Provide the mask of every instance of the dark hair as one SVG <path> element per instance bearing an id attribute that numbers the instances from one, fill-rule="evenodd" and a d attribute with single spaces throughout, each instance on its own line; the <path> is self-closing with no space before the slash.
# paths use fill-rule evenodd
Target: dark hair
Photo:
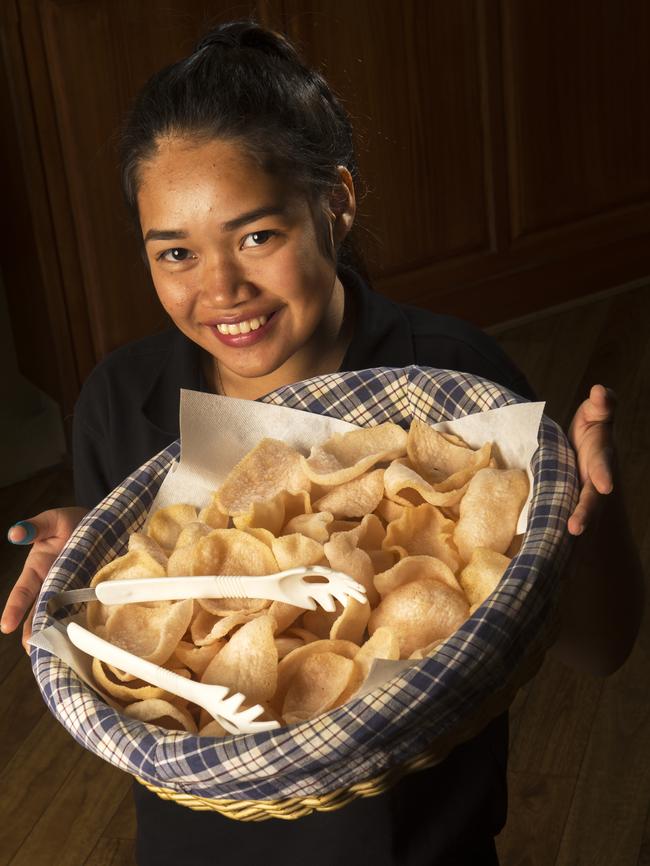
<path id="1" fill-rule="evenodd" d="M 159 140 L 169 135 L 238 141 L 264 170 L 289 182 L 297 191 L 306 195 L 316 223 L 321 250 L 332 258 L 336 257 L 320 203 L 340 182 L 337 166 L 347 167 L 357 187 L 358 175 L 354 152 L 352 127 L 347 114 L 320 74 L 304 65 L 288 39 L 249 20 L 222 24 L 204 35 L 190 56 L 156 73 L 140 92 L 125 122 L 120 141 L 123 193 L 132 216 L 138 221 L 137 197 L 140 165 L 155 154 Z M 339 251 L 339 261 L 366 271 L 349 233 Z"/>

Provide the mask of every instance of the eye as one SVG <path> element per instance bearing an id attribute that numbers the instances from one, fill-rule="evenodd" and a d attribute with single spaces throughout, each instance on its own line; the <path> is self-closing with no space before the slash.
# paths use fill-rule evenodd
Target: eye
<path id="1" fill-rule="evenodd" d="M 189 250 L 185 248 L 172 248 L 163 251 L 156 256 L 157 261 L 162 261 L 174 263 L 179 263 L 187 260 L 192 256 Z"/>
<path id="2" fill-rule="evenodd" d="M 246 235 L 242 243 L 242 248 L 263 246 L 269 239 L 277 234 L 277 232 L 270 230 L 263 230 L 261 231 L 257 231 Z M 248 243 L 249 239 L 253 243 Z"/>

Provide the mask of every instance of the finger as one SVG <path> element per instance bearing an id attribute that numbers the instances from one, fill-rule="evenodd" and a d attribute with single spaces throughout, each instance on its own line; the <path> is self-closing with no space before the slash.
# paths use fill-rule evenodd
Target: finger
<path id="1" fill-rule="evenodd" d="M 586 429 L 599 425 L 610 428 L 614 421 L 617 398 L 614 391 L 599 384 L 592 387 L 588 398 L 581 403 L 571 421 L 568 433 L 569 438 L 575 448 Z"/>
<path id="2" fill-rule="evenodd" d="M 588 476 L 598 493 L 602 495 L 607 495 L 613 491 L 613 449 L 610 447 L 604 447 L 591 458 L 588 468 Z"/>
<path id="3" fill-rule="evenodd" d="M 34 616 L 36 607 L 34 603 L 23 626 L 22 641 L 22 645 L 26 653 L 29 655 L 30 651 L 29 641 L 31 637 Z"/>
<path id="4" fill-rule="evenodd" d="M 573 512 L 568 521 L 568 529 L 571 535 L 579 535 L 583 533 L 598 506 L 600 495 L 591 482 L 587 479 L 580 493 L 579 500 Z"/>
<path id="5" fill-rule="evenodd" d="M 52 509 L 41 513 L 28 519 L 19 521 L 10 528 L 6 536 L 10 542 L 16 544 L 29 544 L 38 538 L 39 541 L 56 535 L 60 516 L 60 510 Z"/>
<path id="6" fill-rule="evenodd" d="M 605 405 L 612 409 L 616 407 L 618 400 L 616 392 L 612 389 L 600 384 L 596 384 L 591 387 L 589 398 L 594 402 L 600 405 Z"/>
<path id="7" fill-rule="evenodd" d="M 38 595 L 42 582 L 34 568 L 26 566 L 21 575 L 9 594 L 0 622 L 0 632 L 5 633 L 12 633 L 20 623 L 29 607 L 34 603 Z"/>
<path id="8" fill-rule="evenodd" d="M 617 397 L 614 391 L 600 384 L 595 384 L 590 390 L 589 396 L 587 400 L 584 404 L 586 420 L 590 423 L 599 422 L 609 422 L 613 421 L 617 402 Z"/>
<path id="9" fill-rule="evenodd" d="M 20 521 L 13 525 L 8 531 L 7 538 L 12 544 L 19 545 L 27 545 L 32 543 L 37 536 L 38 530 L 34 522 L 26 521 Z"/>

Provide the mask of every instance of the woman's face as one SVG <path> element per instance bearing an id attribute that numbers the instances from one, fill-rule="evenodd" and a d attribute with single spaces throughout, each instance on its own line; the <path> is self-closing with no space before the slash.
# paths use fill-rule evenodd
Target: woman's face
<path id="1" fill-rule="evenodd" d="M 155 156 L 141 167 L 138 201 L 142 231 L 153 281 L 161 303 L 179 329 L 216 361 L 225 392 L 251 396 L 285 383 L 322 372 L 340 362 L 346 348 L 341 343 L 344 291 L 336 276 L 335 264 L 321 252 L 308 202 L 261 169 L 236 143 L 219 140 L 196 144 L 175 137 L 161 142 Z"/>

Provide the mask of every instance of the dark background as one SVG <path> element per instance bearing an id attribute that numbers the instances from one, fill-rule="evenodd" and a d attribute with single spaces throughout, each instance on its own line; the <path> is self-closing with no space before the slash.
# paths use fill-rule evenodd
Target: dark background
<path id="1" fill-rule="evenodd" d="M 299 44 L 307 61 L 320 67 L 354 118 L 362 178 L 358 236 L 377 288 L 392 296 L 489 326 L 650 274 L 650 51 L 650 4 L 645 0 L 360 0 L 263 0 L 246 4 L 208 0 L 9 0 L 2 4 L 3 209 L 7 218 L 0 262 L 19 371 L 58 403 L 68 418 L 82 380 L 108 350 L 160 327 L 164 319 L 143 267 L 120 199 L 115 150 L 115 134 L 128 103 L 153 70 L 189 52 L 195 39 L 211 23 L 254 14 L 260 22 L 283 30 Z"/>

